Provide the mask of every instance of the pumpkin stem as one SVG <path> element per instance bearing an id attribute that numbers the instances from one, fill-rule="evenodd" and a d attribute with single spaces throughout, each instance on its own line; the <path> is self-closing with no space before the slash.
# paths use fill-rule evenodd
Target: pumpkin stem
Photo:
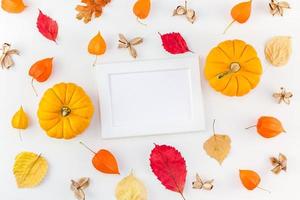
<path id="1" fill-rule="evenodd" d="M 38 94 L 35 88 L 33 83 L 34 81 L 34 79 L 31 80 L 31 85 L 34 92 L 37 97 L 38 95 Z"/>
<path id="2" fill-rule="evenodd" d="M 87 149 L 93 153 L 96 154 L 96 152 L 94 151 L 85 144 L 84 143 L 80 141 L 79 143 L 85 147 Z"/>
<path id="3" fill-rule="evenodd" d="M 258 125 L 253 125 L 251 126 L 250 126 L 244 129 L 248 129 L 256 127 Z"/>
<path id="4" fill-rule="evenodd" d="M 218 77 L 218 79 L 220 79 L 229 74 L 238 72 L 239 71 L 241 67 L 239 63 L 237 62 L 233 62 L 230 64 L 230 68 L 229 70 L 219 74 Z"/>
<path id="5" fill-rule="evenodd" d="M 67 117 L 71 112 L 71 109 L 69 107 L 65 106 L 64 105 L 61 109 L 61 114 L 63 117 Z"/>
<path id="6" fill-rule="evenodd" d="M 231 27 L 234 22 L 235 24 L 235 20 L 233 20 L 226 28 L 223 33 L 224 34 L 226 34 L 227 30 Z"/>

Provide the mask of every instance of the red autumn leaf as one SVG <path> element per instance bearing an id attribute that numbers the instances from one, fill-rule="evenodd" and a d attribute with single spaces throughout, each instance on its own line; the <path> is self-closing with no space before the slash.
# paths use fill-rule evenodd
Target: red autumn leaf
<path id="1" fill-rule="evenodd" d="M 58 26 L 56 21 L 44 14 L 43 14 L 41 10 L 39 10 L 39 15 L 37 19 L 37 27 L 39 31 L 42 35 L 48 39 L 53 41 L 56 42 L 56 40 L 58 32 Z"/>
<path id="2" fill-rule="evenodd" d="M 184 39 L 181 35 L 180 33 L 176 33 L 172 32 L 174 33 L 169 33 L 161 35 L 162 34 L 158 33 L 160 34 L 164 49 L 170 53 L 173 54 L 180 54 L 188 52 L 191 52 L 188 47 L 185 40 Z"/>
<path id="3" fill-rule="evenodd" d="M 183 192 L 185 185 L 187 172 L 186 167 L 186 163 L 180 152 L 173 147 L 165 145 L 155 145 L 155 147 L 152 151 L 150 157 L 150 165 L 152 169 L 153 172 L 164 186 L 169 190 L 180 193 L 184 200 Z"/>

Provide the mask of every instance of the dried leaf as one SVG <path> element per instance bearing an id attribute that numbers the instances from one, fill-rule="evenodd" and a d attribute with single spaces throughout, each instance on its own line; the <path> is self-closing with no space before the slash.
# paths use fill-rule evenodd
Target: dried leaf
<path id="1" fill-rule="evenodd" d="M 277 14 L 281 16 L 283 16 L 284 12 L 284 9 L 289 9 L 291 8 L 288 2 L 284 1 L 271 0 L 270 4 L 269 2 L 270 12 L 273 16 Z"/>
<path id="2" fill-rule="evenodd" d="M 119 36 L 119 41 L 118 48 L 128 48 L 130 55 L 134 58 L 138 57 L 137 56 L 137 53 L 135 48 L 132 46 L 140 44 L 143 42 L 143 38 L 139 37 L 133 38 L 132 40 L 128 41 L 124 35 L 120 33 Z"/>
<path id="3" fill-rule="evenodd" d="M 117 200 L 147 200 L 147 191 L 143 183 L 138 179 L 131 173 L 131 174 L 121 180 L 118 184 L 115 191 L 115 195 Z"/>
<path id="4" fill-rule="evenodd" d="M 271 163 L 274 168 L 271 171 L 276 174 L 279 174 L 282 170 L 285 171 L 287 170 L 287 160 L 286 156 L 280 153 L 278 157 L 279 158 L 271 157 L 270 159 Z"/>
<path id="5" fill-rule="evenodd" d="M 279 104 L 283 102 L 289 105 L 290 104 L 290 100 L 293 96 L 294 95 L 290 92 L 287 92 L 285 88 L 283 87 L 280 88 L 281 91 L 277 93 L 274 93 L 273 96 Z"/>
<path id="6" fill-rule="evenodd" d="M 185 1 L 185 5 L 183 6 L 181 5 L 176 7 L 176 8 L 173 12 L 173 16 L 181 15 L 185 15 L 188 21 L 192 23 L 196 20 L 196 14 L 194 10 L 187 7 L 187 1 Z"/>
<path id="7" fill-rule="evenodd" d="M 169 190 L 180 193 L 184 200 L 183 191 L 185 186 L 187 170 L 186 169 L 186 163 L 184 159 L 179 151 L 173 147 L 165 145 L 155 145 L 155 147 L 152 151 L 150 157 L 150 165 L 153 172 L 161 183 Z"/>
<path id="8" fill-rule="evenodd" d="M 85 196 L 84 189 L 88 187 L 90 183 L 90 179 L 86 177 L 82 177 L 84 178 L 81 178 L 77 181 L 71 180 L 71 189 L 74 193 L 75 197 L 79 200 L 85 200 Z"/>
<path id="9" fill-rule="evenodd" d="M 17 184 L 19 188 L 29 188 L 34 187 L 40 184 L 40 183 L 44 178 L 47 173 L 48 168 L 48 164 L 46 160 L 40 155 L 30 152 L 20 152 L 22 153 L 18 154 L 15 160 L 14 167 L 13 171 L 16 179 Z"/>
<path id="10" fill-rule="evenodd" d="M 265 55 L 268 62 L 277 67 L 285 65 L 288 63 L 292 50 L 291 37 L 287 36 L 275 36 L 268 41 L 265 48 Z"/>
<path id="11" fill-rule="evenodd" d="M 203 147 L 206 152 L 208 155 L 216 160 L 221 164 L 228 155 L 230 151 L 231 147 L 231 140 L 229 136 L 227 135 L 216 134 L 214 128 L 215 121 L 214 119 L 213 125 L 214 135 L 209 138 L 204 144 Z"/>
<path id="12" fill-rule="evenodd" d="M 39 31 L 43 36 L 52 41 L 56 42 L 56 40 L 58 32 L 58 25 L 56 21 L 55 21 L 51 18 L 44 14 L 43 14 L 41 10 L 39 10 L 39 15 L 37 19 L 37 27 Z"/>
<path id="13" fill-rule="evenodd" d="M 171 33 L 163 34 L 163 35 L 159 33 L 160 34 L 164 49 L 168 52 L 172 54 L 180 54 L 188 52 L 191 52 L 187 46 L 186 42 L 183 37 L 182 37 L 180 33 L 173 33 L 175 32 Z"/>
<path id="14" fill-rule="evenodd" d="M 10 49 L 11 47 L 11 45 L 7 43 L 5 43 L 2 45 L 2 49 L 0 49 L 2 52 L 2 54 L 0 56 L 0 64 L 3 70 L 4 69 L 8 69 L 14 65 L 14 63 L 11 56 L 15 54 L 18 55 L 19 55 L 19 51 L 16 49 Z"/>
<path id="15" fill-rule="evenodd" d="M 107 5 L 110 1 L 111 0 L 81 0 L 82 3 L 86 5 L 77 5 L 75 9 L 78 13 L 76 17 L 78 20 L 82 20 L 83 18 L 84 23 L 86 23 L 90 22 L 93 16 L 96 18 L 97 18 L 101 16 L 103 7 Z"/>
<path id="16" fill-rule="evenodd" d="M 192 182 L 193 189 L 201 189 L 208 190 L 208 191 L 212 190 L 214 186 L 212 185 L 214 184 L 212 184 L 214 180 L 205 181 L 203 182 L 201 178 L 197 173 L 196 176 L 196 181 Z"/>

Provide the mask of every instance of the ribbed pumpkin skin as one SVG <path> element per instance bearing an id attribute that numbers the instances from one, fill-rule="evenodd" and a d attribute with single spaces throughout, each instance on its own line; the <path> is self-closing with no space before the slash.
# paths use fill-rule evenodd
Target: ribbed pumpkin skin
<path id="1" fill-rule="evenodd" d="M 75 84 L 71 83 L 59 83 L 53 87 L 48 89 L 44 94 L 40 102 L 38 110 L 38 117 L 41 128 L 45 130 L 48 136 L 60 139 L 70 139 L 75 137 L 83 132 L 89 125 L 94 112 L 94 108 L 92 102 L 83 89 Z"/>
<path id="2" fill-rule="evenodd" d="M 212 88 L 221 93 L 228 96 L 242 96 L 248 93 L 258 85 L 259 81 L 263 71 L 262 66 L 260 60 L 257 56 L 256 50 L 250 45 L 240 40 L 228 40 L 221 43 L 216 47 L 212 49 L 207 57 L 204 72 L 205 76 Z"/>

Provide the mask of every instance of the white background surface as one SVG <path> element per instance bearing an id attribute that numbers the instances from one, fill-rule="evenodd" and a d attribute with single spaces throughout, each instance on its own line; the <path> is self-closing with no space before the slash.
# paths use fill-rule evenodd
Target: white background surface
<path id="1" fill-rule="evenodd" d="M 192 25 L 180 17 L 170 17 L 173 9 L 183 1 L 165 0 L 153 0 L 152 12 L 147 21 L 148 26 L 144 27 L 137 23 L 131 11 L 133 0 L 115 0 L 104 8 L 103 16 L 86 25 L 76 20 L 74 8 L 78 1 L 41 1 L 25 0 L 29 7 L 22 14 L 12 15 L 0 11 L 0 43 L 8 42 L 21 51 L 21 57 L 14 57 L 16 67 L 8 71 L 0 71 L 0 178 L 1 198 L 9 200 L 39 200 L 65 200 L 74 199 L 69 187 L 70 179 L 85 176 L 91 177 L 91 185 L 86 192 L 88 200 L 114 200 L 114 190 L 118 181 L 133 169 L 135 173 L 145 184 L 148 189 L 150 200 L 168 199 L 173 200 L 180 199 L 179 195 L 163 188 L 152 173 L 148 163 L 149 155 L 154 143 L 173 145 L 181 151 L 187 162 L 188 172 L 185 194 L 188 200 L 204 199 L 209 200 L 226 199 L 235 200 L 270 199 L 274 200 L 289 199 L 299 199 L 300 195 L 298 183 L 300 178 L 299 170 L 300 166 L 299 151 L 300 142 L 299 127 L 296 117 L 299 106 L 299 66 L 300 4 L 298 0 L 290 0 L 293 9 L 286 12 L 285 17 L 272 17 L 268 12 L 268 0 L 253 1 L 253 15 L 247 24 L 243 25 L 234 24 L 225 36 L 221 34 L 230 20 L 229 11 L 237 1 L 204 0 L 200 1 L 192 0 L 189 5 L 197 11 L 199 19 Z M 82 136 L 70 141 L 56 140 L 47 137 L 39 127 L 36 118 L 36 112 L 39 99 L 35 97 L 30 86 L 28 70 L 32 63 L 42 58 L 54 56 L 54 73 L 45 84 L 36 84 L 40 95 L 47 88 L 60 81 L 72 81 L 84 87 L 97 107 L 97 92 L 92 65 L 94 58 L 87 53 L 86 47 L 89 40 L 96 34 L 100 29 L 108 45 L 106 55 L 100 58 L 100 62 L 130 60 L 127 50 L 117 50 L 118 33 L 122 32 L 129 37 L 140 36 L 145 37 L 145 42 L 137 48 L 140 59 L 146 59 L 172 56 L 163 51 L 157 32 L 180 31 L 192 50 L 204 57 L 213 46 L 226 39 L 240 38 L 255 46 L 264 65 L 264 74 L 258 87 L 247 96 L 240 98 L 229 98 L 216 93 L 208 85 L 206 81 L 202 79 L 208 131 L 199 133 L 113 140 L 102 140 L 99 133 L 99 119 L 97 111 L 90 127 Z M 24 150 L 42 153 L 50 163 L 49 172 L 43 183 L 35 189 L 17 189 L 12 171 L 15 155 Z M 271 67 L 264 59 L 263 50 L 266 40 L 275 35 L 289 35 L 293 37 L 294 50 L 292 58 L 287 66 L 280 68 Z M 202 144 L 211 134 L 211 124 L 213 118 L 217 119 L 216 128 L 218 132 L 230 135 L 232 139 L 232 151 L 221 167 L 203 151 Z M 113 176 L 101 174 L 94 169 L 90 162 L 92 155 L 78 144 L 82 140 L 94 149 L 107 148 L 115 154 L 119 161 L 121 176 Z M 267 140 L 257 135 L 254 130 L 245 131 L 244 127 L 254 124 L 260 115 L 272 115 L 281 119 L 288 132 L 276 138 Z M 58 45 L 43 38 L 35 27 L 39 8 L 58 21 L 59 27 Z M 251 192 L 244 189 L 240 183 L 238 175 L 238 168 L 253 169 L 260 173 L 262 178 L 261 187 L 271 190 L 271 194 L 258 190 Z M 19 140 L 17 131 L 11 128 L 10 119 L 21 104 L 30 115 L 31 125 L 29 129 L 23 132 L 23 143 Z M 270 171 L 269 156 L 278 154 L 280 152 L 286 154 L 289 160 L 288 172 L 275 177 Z M 270 95 L 280 87 L 285 86 L 296 94 L 291 106 L 277 105 Z M 215 188 L 211 192 L 192 190 L 191 183 L 196 172 L 205 178 L 215 178 Z"/>

